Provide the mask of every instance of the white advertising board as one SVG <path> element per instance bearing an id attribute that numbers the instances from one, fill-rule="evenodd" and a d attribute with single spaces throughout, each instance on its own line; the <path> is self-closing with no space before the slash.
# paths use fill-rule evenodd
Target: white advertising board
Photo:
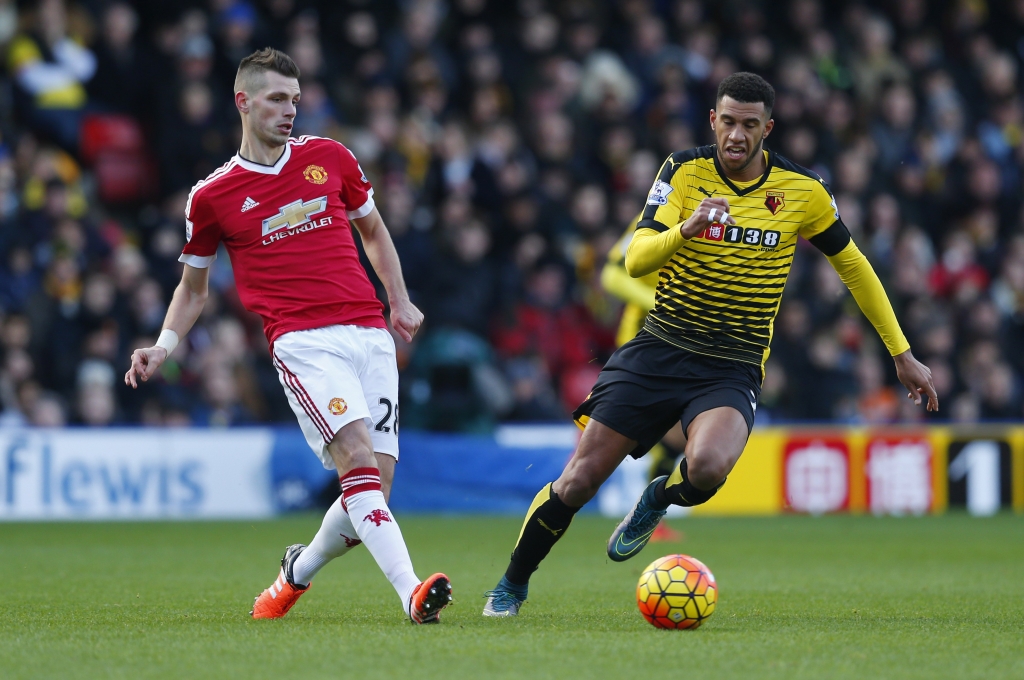
<path id="1" fill-rule="evenodd" d="M 97 430 L 77 429 L 0 429 L 0 520 L 250 518 L 271 516 L 274 510 L 270 493 L 269 462 L 274 440 L 270 430 L 164 430 L 130 429 Z"/>

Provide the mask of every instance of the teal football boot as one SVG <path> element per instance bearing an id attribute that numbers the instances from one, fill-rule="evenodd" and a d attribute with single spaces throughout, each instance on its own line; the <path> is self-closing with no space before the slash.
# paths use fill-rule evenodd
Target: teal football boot
<path id="1" fill-rule="evenodd" d="M 528 585 L 519 586 L 511 583 L 503 576 L 494 590 L 488 591 L 485 594 L 487 601 L 483 610 L 483 615 L 489 617 L 508 617 L 517 616 L 521 607 L 525 602 L 528 592 Z"/>
<path id="2" fill-rule="evenodd" d="M 654 490 L 659 483 L 667 479 L 666 475 L 653 480 L 647 487 L 635 506 L 616 528 L 610 537 L 607 548 L 608 557 L 613 561 L 622 562 L 631 558 L 642 550 L 647 544 L 662 518 L 666 515 L 667 509 L 659 510 L 652 507 L 654 500 Z"/>

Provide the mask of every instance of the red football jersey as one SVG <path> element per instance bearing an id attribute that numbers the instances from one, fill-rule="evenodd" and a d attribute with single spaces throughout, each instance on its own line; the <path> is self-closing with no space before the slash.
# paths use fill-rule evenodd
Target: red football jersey
<path id="1" fill-rule="evenodd" d="M 321 137 L 304 136 L 289 140 L 280 159 L 272 166 L 254 163 L 237 155 L 192 189 L 186 209 L 186 243 L 179 261 L 194 267 L 209 267 L 222 241 L 229 253 L 240 298 L 246 309 L 261 315 L 269 343 L 284 333 L 340 324 L 386 328 L 379 300 L 360 261 L 349 220 L 366 216 L 374 209 L 373 190 L 352 153 L 339 142 Z"/>

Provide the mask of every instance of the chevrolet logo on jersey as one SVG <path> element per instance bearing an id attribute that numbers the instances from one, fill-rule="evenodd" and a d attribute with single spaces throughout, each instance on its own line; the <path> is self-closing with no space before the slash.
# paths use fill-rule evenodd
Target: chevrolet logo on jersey
<path id="1" fill-rule="evenodd" d="M 278 214 L 263 220 L 262 224 L 264 237 L 280 229 L 294 229 L 311 221 L 312 216 L 325 211 L 328 203 L 327 197 L 325 196 L 306 202 L 299 199 L 280 208 Z"/>

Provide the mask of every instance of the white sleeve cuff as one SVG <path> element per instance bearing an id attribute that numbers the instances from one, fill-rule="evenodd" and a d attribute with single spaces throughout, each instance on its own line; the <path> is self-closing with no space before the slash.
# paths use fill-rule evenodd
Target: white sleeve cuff
<path id="1" fill-rule="evenodd" d="M 362 218 L 368 215 L 374 209 L 375 205 L 373 197 L 373 189 L 371 188 L 368 192 L 367 200 L 359 209 L 352 211 L 345 211 L 349 220 Z"/>
<path id="2" fill-rule="evenodd" d="M 216 254 L 209 256 L 200 256 L 183 253 L 178 259 L 178 261 L 193 267 L 196 268 L 207 268 L 216 260 L 217 256 Z"/>

